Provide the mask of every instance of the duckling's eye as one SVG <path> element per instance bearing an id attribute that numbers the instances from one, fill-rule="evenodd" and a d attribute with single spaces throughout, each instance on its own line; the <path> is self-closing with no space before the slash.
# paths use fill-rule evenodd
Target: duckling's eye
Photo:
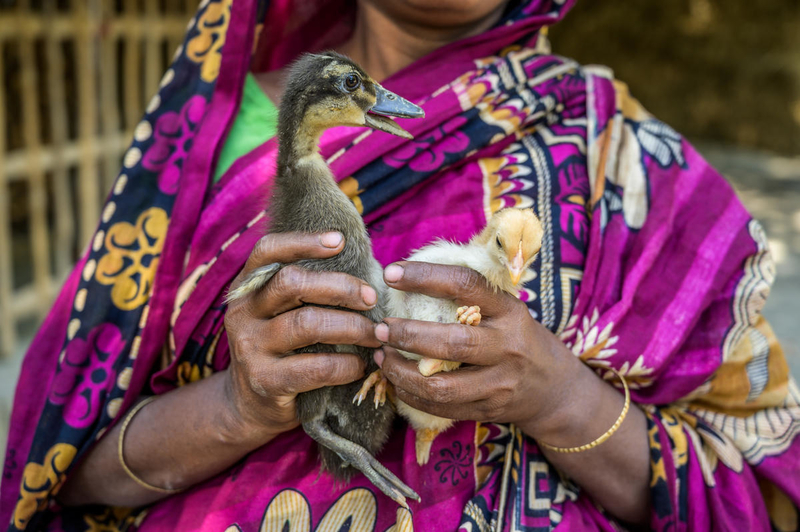
<path id="1" fill-rule="evenodd" d="M 499 248 L 502 249 L 503 249 L 503 245 L 499 237 L 496 238 L 496 243 Z"/>
<path id="2" fill-rule="evenodd" d="M 344 85 L 347 90 L 351 92 L 355 90 L 360 86 L 361 82 L 360 78 L 355 74 L 351 73 L 345 77 L 344 81 Z"/>

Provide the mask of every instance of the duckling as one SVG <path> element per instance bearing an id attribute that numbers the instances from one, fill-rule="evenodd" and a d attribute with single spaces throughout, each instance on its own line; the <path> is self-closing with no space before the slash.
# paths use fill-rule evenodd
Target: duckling
<path id="1" fill-rule="evenodd" d="M 483 230 L 464 245 L 441 240 L 432 243 L 412 253 L 407 260 L 468 267 L 483 275 L 494 290 L 500 290 L 516 296 L 520 287 L 525 282 L 528 268 L 538 255 L 541 245 L 543 230 L 539 220 L 531 209 L 506 208 L 495 213 Z M 445 323 L 460 323 L 473 326 L 479 325 L 482 317 L 479 306 L 459 306 L 450 300 L 439 299 L 416 293 L 409 293 L 389 288 L 387 300 L 387 316 Z M 434 439 L 453 424 L 452 420 L 439 417 L 417 410 L 396 398 L 397 411 L 416 429 L 416 460 L 421 467 L 429 461 L 430 452 Z M 457 362 L 426 358 L 414 353 L 399 351 L 407 358 L 418 361 L 418 368 L 421 374 L 428 376 L 444 371 L 452 371 L 461 365 Z M 378 371 L 369 376 L 354 400 L 359 405 L 371 387 L 375 387 L 376 404 L 384 401 L 387 387 L 385 377 Z"/>
<path id="2" fill-rule="evenodd" d="M 370 239 L 361 216 L 351 201 L 339 188 L 330 169 L 318 151 L 318 139 L 326 129 L 337 126 L 366 126 L 409 139 L 413 137 L 387 116 L 417 118 L 425 115 L 421 108 L 382 87 L 350 59 L 333 52 L 305 54 L 291 66 L 279 112 L 278 129 L 279 150 L 276 176 L 270 208 L 270 233 L 294 232 L 317 233 L 337 231 L 344 235 L 345 247 L 337 256 L 322 260 L 302 260 L 296 264 L 309 270 L 344 272 L 360 278 L 370 284 L 378 292 L 379 302 L 374 309 L 362 313 L 376 323 L 384 317 L 385 293 L 381 266 L 373 257 Z M 388 496 L 406 508 L 406 496 L 419 501 L 419 496 L 373 457 L 388 439 L 394 414 L 390 405 L 380 405 L 374 409 L 360 409 L 349 400 L 362 384 L 363 379 L 347 385 L 320 388 L 297 395 L 297 413 L 305 432 L 319 444 L 322 468 L 340 480 L 348 481 L 356 468 Z M 228 295 L 228 302 L 263 288 L 272 276 L 280 270 L 282 264 L 269 264 L 253 271 L 238 288 Z M 354 346 L 338 346 L 318 344 L 301 349 L 296 352 L 355 352 L 367 363 L 367 373 L 377 368 L 370 349 Z"/>

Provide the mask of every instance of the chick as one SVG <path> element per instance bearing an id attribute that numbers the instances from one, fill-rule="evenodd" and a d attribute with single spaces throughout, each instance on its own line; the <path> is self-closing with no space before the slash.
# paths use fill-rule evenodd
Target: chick
<path id="1" fill-rule="evenodd" d="M 414 252 L 407 260 L 468 267 L 482 274 L 493 288 L 516 296 L 530 265 L 540 251 L 543 232 L 541 223 L 531 209 L 508 208 L 497 212 L 482 231 L 464 245 L 445 241 L 437 241 Z M 480 308 L 476 306 L 458 307 L 453 301 L 434 298 L 421 294 L 405 292 L 389 288 L 387 302 L 387 316 L 445 323 L 460 323 L 477 327 L 481 319 Z M 432 444 L 436 436 L 451 426 L 454 421 L 424 413 L 398 400 L 396 404 L 398 412 L 409 421 L 416 433 L 416 454 L 418 465 L 425 465 L 428 461 Z M 422 357 L 414 353 L 400 351 L 406 358 L 417 360 L 420 373 L 427 376 L 443 371 L 451 371 L 459 367 L 460 363 Z M 364 400 L 370 387 L 375 386 L 376 405 L 384 400 L 386 381 L 379 371 L 369 376 L 353 401 L 359 403 Z"/>
<path id="2" fill-rule="evenodd" d="M 309 270 L 345 272 L 368 282 L 378 292 L 379 302 L 375 309 L 362 313 L 377 323 L 384 317 L 385 293 L 381 267 L 373 257 L 370 240 L 361 216 L 349 198 L 339 189 L 329 168 L 317 149 L 319 137 L 326 129 L 336 126 L 367 126 L 406 138 L 412 136 L 385 116 L 424 117 L 422 109 L 383 88 L 348 58 L 332 52 L 302 56 L 291 68 L 279 113 L 278 130 L 279 150 L 276 176 L 270 208 L 270 233 L 296 232 L 317 233 L 337 231 L 344 235 L 345 247 L 337 256 L 322 260 L 304 260 L 294 263 Z M 319 443 L 322 468 L 342 480 L 349 480 L 354 467 L 361 471 L 382 491 L 404 507 L 408 496 L 419 501 L 419 496 L 377 461 L 374 457 L 388 438 L 394 413 L 388 405 L 374 409 L 359 409 L 350 400 L 362 383 L 357 381 L 348 385 L 321 388 L 297 395 L 298 416 L 306 433 Z M 281 269 L 281 264 L 270 264 L 254 270 L 227 298 L 232 301 L 264 287 L 271 277 Z M 354 352 L 364 360 L 369 371 L 376 369 L 371 348 L 317 344 L 300 349 L 296 352 Z"/>

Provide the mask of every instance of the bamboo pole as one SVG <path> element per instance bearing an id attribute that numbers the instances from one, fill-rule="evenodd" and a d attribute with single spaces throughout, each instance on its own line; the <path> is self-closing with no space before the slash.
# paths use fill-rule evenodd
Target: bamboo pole
<path id="1" fill-rule="evenodd" d="M 23 137 L 28 161 L 28 190 L 30 225 L 30 238 L 33 266 L 33 281 L 40 304 L 40 313 L 44 312 L 49 302 L 50 264 L 50 243 L 47 219 L 47 190 L 44 172 L 40 164 L 41 141 L 40 134 L 41 119 L 39 105 L 40 100 L 39 95 L 33 39 L 27 38 L 19 41 L 21 73 Z M 30 10 L 27 1 L 21 0 L 17 8 L 24 13 Z"/>
<path id="2" fill-rule="evenodd" d="M 118 133 L 121 127 L 119 110 L 116 97 L 121 87 L 118 87 L 117 80 L 118 65 L 116 55 L 116 47 L 117 39 L 101 34 L 100 45 L 101 64 L 100 73 L 101 78 L 100 87 L 101 117 L 103 135 L 107 138 Z M 123 147 L 116 149 L 112 148 L 104 150 L 105 154 L 103 177 L 103 189 L 108 192 L 113 185 L 120 163 Z M 113 16 L 113 0 L 103 0 L 104 12 L 108 17 Z"/>
<path id="3" fill-rule="evenodd" d="M 54 254 L 55 272 L 57 276 L 67 273 L 73 262 L 73 250 L 75 234 L 74 219 L 74 205 L 72 191 L 68 181 L 67 164 L 63 157 L 68 134 L 66 105 L 64 60 L 59 40 L 47 35 L 45 39 L 45 51 L 47 66 L 47 81 L 52 141 L 50 149 L 53 155 L 53 161 L 49 167 L 52 177 L 54 220 Z M 47 17 L 52 17 L 56 10 L 55 0 L 48 0 L 44 6 Z M 43 167 L 43 154 L 40 149 L 39 165 Z"/>
<path id="4" fill-rule="evenodd" d="M 125 108 L 125 118 L 126 126 L 129 130 L 133 130 L 136 126 L 139 120 L 143 104 L 143 100 L 141 90 L 141 83 L 140 62 L 141 58 L 140 41 L 137 35 L 130 35 L 125 39 L 124 76 L 126 83 L 124 88 Z M 126 16 L 136 17 L 136 0 L 125 0 L 124 8 L 126 11 Z"/>
<path id="5" fill-rule="evenodd" d="M 13 299 L 12 295 L 13 271 L 10 214 L 10 204 L 8 196 L 8 185 L 5 178 L 4 165 L 0 164 L 0 359 L 9 356 L 13 353 L 17 342 L 16 333 L 16 322 L 12 315 Z M 0 157 L 6 153 L 6 120 L 5 116 L 6 102 L 5 90 L 6 86 L 4 76 L 5 68 L 2 51 L 4 42 L 0 38 Z"/>
<path id="6" fill-rule="evenodd" d="M 78 165 L 83 152 L 81 142 L 66 142 L 61 150 L 56 151 L 52 146 L 42 147 L 40 165 L 47 171 L 54 169 L 56 164 L 62 164 L 67 168 Z M 118 131 L 109 135 L 96 138 L 88 151 L 96 158 L 110 151 L 120 154 L 129 144 L 130 136 L 129 132 Z M 27 155 L 24 149 L 19 149 L 6 154 L 3 161 L 6 182 L 23 181 L 27 180 Z"/>
<path id="7" fill-rule="evenodd" d="M 37 15 L 21 16 L 15 13 L 9 13 L 3 12 L 0 18 L 0 35 L 9 40 L 15 40 L 26 37 L 42 37 L 46 34 L 50 34 L 57 39 L 74 38 L 76 25 L 85 26 L 92 32 L 99 31 L 100 19 L 83 20 L 75 15 L 63 14 L 57 14 L 48 21 Z M 111 37 L 140 37 L 146 32 L 167 37 L 181 36 L 185 31 L 186 24 L 193 10 L 188 13 L 176 16 L 167 16 L 153 20 L 147 20 L 138 15 L 134 11 L 107 21 L 104 25 L 104 31 Z M 88 0 L 81 0 L 78 5 Z M 135 9 L 135 1 L 132 8 Z"/>
<path id="8" fill-rule="evenodd" d="M 75 12 L 77 20 L 84 20 L 85 23 L 76 25 L 76 84 L 78 92 L 78 103 L 79 115 L 78 122 L 79 141 L 81 148 L 78 178 L 79 232 L 79 240 L 81 247 L 91 238 L 99 218 L 99 189 L 97 177 L 97 160 L 93 153 L 92 146 L 96 140 L 97 108 L 95 66 L 93 45 L 95 34 L 93 30 L 95 26 L 97 9 L 87 9 L 87 1 L 79 1 L 74 4 L 76 8 Z"/>
<path id="9" fill-rule="evenodd" d="M 161 36 L 153 31 L 151 26 L 145 26 L 144 39 L 145 45 L 144 80 L 145 94 L 150 95 L 155 94 L 158 89 L 160 78 L 162 72 L 160 54 L 160 46 Z M 155 20 L 159 18 L 158 7 L 157 0 L 145 0 L 145 11 L 144 18 L 147 20 Z"/>
<path id="10" fill-rule="evenodd" d="M 72 0 L 71 12 L 55 11 L 55 0 L 44 0 L 44 14 L 28 10 L 29 0 L 19 0 L 16 7 L 4 10 L 0 16 L 0 49 L 7 41 L 18 45 L 22 67 L 20 73 L 23 147 L 9 153 L 6 139 L 7 85 L 0 79 L 0 359 L 18 348 L 17 327 L 19 320 L 45 311 L 56 292 L 61 278 L 71 267 L 75 238 L 82 246 L 92 234 L 100 215 L 100 186 L 107 189 L 116 175 L 122 154 L 140 117 L 144 103 L 142 90 L 145 86 L 149 95 L 156 90 L 163 70 L 162 43 L 167 42 L 172 50 L 182 43 L 187 19 L 191 16 L 198 1 L 165 0 L 165 12 L 161 13 L 158 0 L 145 0 L 145 13 L 137 12 L 137 0 L 124 0 L 122 13 L 114 12 L 113 0 Z M 24 182 L 29 188 L 28 211 L 33 262 L 34 283 L 15 289 L 13 269 L 16 264 L 10 215 L 10 184 Z M 78 139 L 68 139 L 68 110 L 64 86 L 68 75 L 74 75 L 78 97 Z M 41 136 L 42 115 L 39 105 L 37 76 L 45 76 L 52 143 L 44 146 Z M 74 43 L 76 73 L 66 72 L 62 45 L 64 41 Z M 34 44 L 44 41 L 46 67 L 41 72 L 36 69 Z M 79 172 L 78 193 L 74 198 L 67 170 L 76 166 Z M 125 53 L 120 65 L 115 53 L 118 41 L 125 42 Z M 101 160 L 105 167 L 105 181 L 102 186 L 96 171 Z M 52 175 L 52 203 L 48 205 L 47 176 Z M 116 81 L 120 69 L 124 76 L 122 86 Z M 49 226 L 47 217 L 52 212 L 55 226 Z M 74 223 L 75 209 L 79 209 L 77 229 Z M 118 98 L 122 93 L 124 99 L 121 111 Z M 55 272 L 51 271 L 51 253 L 55 263 Z M 0 54 L 0 78 L 4 72 Z M 105 18 L 98 10 L 105 6 Z"/>

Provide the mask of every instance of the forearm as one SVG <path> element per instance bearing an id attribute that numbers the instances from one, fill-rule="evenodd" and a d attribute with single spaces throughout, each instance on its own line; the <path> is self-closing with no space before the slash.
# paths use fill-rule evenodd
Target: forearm
<path id="1" fill-rule="evenodd" d="M 626 522 L 643 525 L 650 522 L 650 463 L 646 416 L 635 404 L 631 404 L 625 420 L 609 439 L 594 448 L 579 453 L 559 453 L 540 446 L 550 463 L 579 485 L 598 503 L 613 515 Z M 561 402 L 565 406 L 542 421 L 520 426 L 521 430 L 539 441 L 558 447 L 573 447 L 592 442 L 610 428 L 618 418 L 624 406 L 624 396 L 594 374 L 591 370 L 576 360 L 570 379 L 572 383 Z"/>
<path id="2" fill-rule="evenodd" d="M 139 478 L 152 485 L 165 488 L 188 488 L 227 469 L 247 454 L 268 442 L 275 435 L 266 430 L 245 429 L 230 406 L 225 372 L 221 372 L 206 379 L 162 395 L 139 411 L 128 425 L 124 441 L 124 453 L 126 464 Z M 147 489 L 134 482 L 120 465 L 117 448 L 122 422 L 105 435 L 71 474 L 57 498 L 66 506 L 97 504 L 137 507 L 164 498 L 166 494 Z"/>

